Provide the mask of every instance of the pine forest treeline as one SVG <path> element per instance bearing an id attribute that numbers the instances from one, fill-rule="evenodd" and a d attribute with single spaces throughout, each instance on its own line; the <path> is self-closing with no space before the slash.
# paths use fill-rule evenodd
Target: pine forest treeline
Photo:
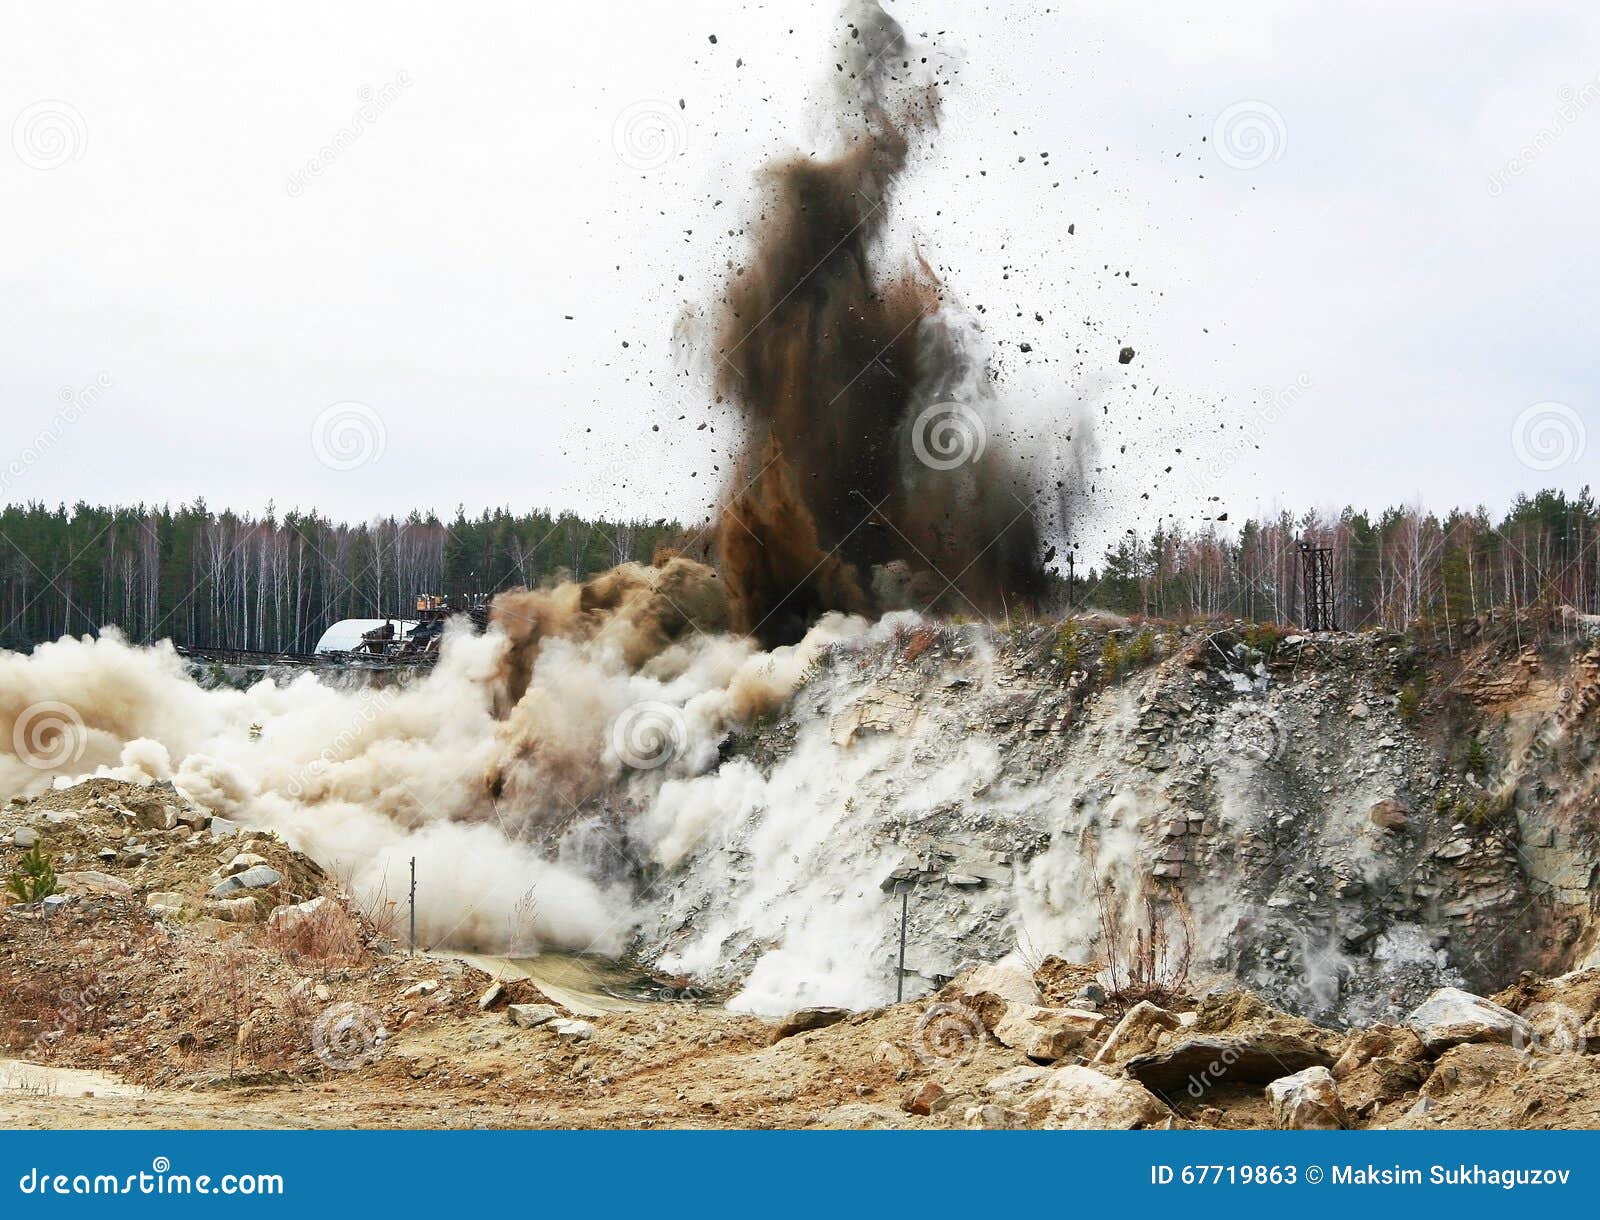
<path id="1" fill-rule="evenodd" d="M 137 642 L 166 638 L 195 647 L 308 651 L 334 620 L 399 614 L 421 593 L 439 593 L 459 604 L 472 595 L 592 574 L 686 540 L 675 522 L 591 520 L 569 513 L 491 511 L 470 519 L 461 509 L 449 523 L 423 512 L 350 526 L 311 514 L 215 512 L 199 501 L 177 508 L 16 505 L 0 510 L 0 646 L 16 648 L 113 624 Z M 1068 589 L 1058 581 L 1054 601 L 1167 619 L 1229 617 L 1292 625 L 1300 619 L 1300 541 L 1331 548 L 1342 627 L 1402 630 L 1420 621 L 1460 619 L 1496 610 L 1574 607 L 1583 613 L 1600 613 L 1600 511 L 1587 488 L 1573 497 L 1553 490 L 1521 497 L 1498 519 L 1483 508 L 1440 515 L 1404 505 L 1374 515 L 1348 507 L 1339 514 L 1289 514 L 1227 526 L 1128 535 Z"/>
<path id="2" fill-rule="evenodd" d="M 537 511 L 517 516 L 504 509 L 469 518 L 460 509 L 448 524 L 430 513 L 350 525 L 303 513 L 253 515 L 213 511 L 199 501 L 179 508 L 136 508 L 12 506 L 0 511 L 0 646 L 14 648 L 114 624 L 136 643 L 165 638 L 196 647 L 309 652 L 328 625 L 342 618 L 392 616 L 414 605 L 419 593 L 443 594 L 459 606 L 469 596 L 571 575 L 582 578 L 626 560 L 649 561 L 659 541 L 680 537 L 679 526 L 665 520 L 614 522 Z"/>
<path id="3" fill-rule="evenodd" d="M 1213 524 L 1197 531 L 1172 530 L 1127 537 L 1104 557 L 1096 574 L 1073 595 L 1076 602 L 1157 618 L 1233 617 L 1292 625 L 1301 618 L 1299 542 L 1330 548 L 1341 627 L 1403 630 L 1421 621 L 1463 619 L 1497 610 L 1556 609 L 1565 603 L 1584 613 L 1600 612 L 1600 516 L 1587 487 L 1574 498 L 1553 490 L 1519 498 L 1498 521 L 1484 508 L 1439 516 L 1415 507 L 1394 507 L 1376 516 L 1348 508 L 1335 517 L 1313 513 L 1244 522 L 1235 533 L 1224 535 Z"/>

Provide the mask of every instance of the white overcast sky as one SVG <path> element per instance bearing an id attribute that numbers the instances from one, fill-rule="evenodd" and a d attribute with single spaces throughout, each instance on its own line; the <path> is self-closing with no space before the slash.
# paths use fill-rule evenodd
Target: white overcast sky
<path id="1" fill-rule="evenodd" d="M 725 3 L 170 2 L 154 6 L 60 1 L 6 7 L 0 67 L 0 192 L 6 225 L 0 298 L 0 414 L 8 463 L 43 429 L 60 431 L 52 450 L 11 478 L 3 498 L 318 508 L 337 517 L 497 504 L 696 517 L 713 497 L 733 423 L 707 403 L 700 367 L 679 358 L 673 329 L 702 316 L 756 198 L 753 172 L 768 155 L 814 145 L 806 98 L 830 71 L 837 2 Z M 1507 503 L 1518 490 L 1588 483 L 1600 452 L 1600 362 L 1595 359 L 1600 151 L 1600 5 L 1563 3 L 984 4 L 907 0 L 888 6 L 912 34 L 934 35 L 954 83 L 939 138 L 921 146 L 895 218 L 969 307 L 981 307 L 1005 406 L 1036 428 L 1066 430 L 1074 405 L 1099 421 L 1101 529 L 1227 507 L 1234 519 L 1272 505 Z M 346 470 L 321 462 L 312 438 L 319 415 L 353 401 L 383 423 L 382 455 Z M 1268 160 L 1252 169 L 1226 165 L 1211 134 L 1230 107 L 1265 116 Z M 1554 468 L 1519 461 L 1512 428 L 1534 403 L 1558 403 Z M 648 138 L 626 156 L 628 120 L 666 103 L 664 165 Z M 56 424 L 64 398 L 104 375 L 110 384 L 77 424 Z M 288 185 L 340 132 L 365 128 L 297 192 Z M 362 89 L 396 95 L 371 121 L 356 120 Z M 1259 451 L 1222 427 L 1244 420 L 1260 435 Z"/>

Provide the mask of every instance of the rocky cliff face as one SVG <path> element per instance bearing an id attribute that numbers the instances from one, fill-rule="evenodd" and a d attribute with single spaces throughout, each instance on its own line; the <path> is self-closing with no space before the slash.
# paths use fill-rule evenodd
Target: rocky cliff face
<path id="1" fill-rule="evenodd" d="M 714 771 L 665 785 L 649 811 L 656 869 L 643 880 L 638 952 L 661 968 L 736 989 L 735 1007 L 772 1012 L 810 1002 L 867 1006 L 895 997 L 902 901 L 907 913 L 907 994 L 929 989 L 972 962 L 1015 953 L 1034 962 L 1051 953 L 1153 981 L 1238 978 L 1283 1007 L 1329 1022 L 1369 1021 L 1397 1015 L 1440 984 L 1491 991 L 1530 966 L 1551 972 L 1595 960 L 1594 886 L 1600 853 L 1595 798 L 1600 747 L 1600 655 L 1582 622 L 1538 633 L 1527 620 L 1441 629 L 1438 642 L 1375 634 L 1284 636 L 1268 628 L 1178 629 L 1085 618 L 1000 632 L 982 626 L 929 624 L 908 616 L 826 650 L 781 715 L 727 741 Z"/>

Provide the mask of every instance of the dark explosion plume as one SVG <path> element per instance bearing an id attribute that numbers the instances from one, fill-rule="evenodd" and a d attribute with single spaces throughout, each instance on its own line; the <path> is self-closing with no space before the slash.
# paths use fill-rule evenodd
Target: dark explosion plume
<path id="1" fill-rule="evenodd" d="M 876 259 L 891 194 L 906 167 L 910 136 L 936 128 L 939 101 L 933 86 L 911 84 L 914 57 L 901 26 L 874 1 L 851 6 L 839 57 L 839 86 L 830 111 L 844 150 L 831 160 L 794 156 L 764 171 L 769 198 L 756 227 L 756 254 L 728 285 L 717 336 L 717 390 L 741 408 L 748 427 L 719 520 L 719 547 L 735 624 L 768 646 L 794 641 L 824 611 L 872 612 L 901 607 L 994 615 L 1033 601 L 1043 588 L 1038 529 L 1024 472 L 988 428 L 989 380 L 970 352 L 972 325 L 946 303 L 943 285 L 924 260 L 884 270 Z"/>

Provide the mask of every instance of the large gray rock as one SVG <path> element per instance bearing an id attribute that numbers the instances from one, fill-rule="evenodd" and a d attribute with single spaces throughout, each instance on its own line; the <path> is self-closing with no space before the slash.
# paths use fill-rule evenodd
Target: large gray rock
<path id="1" fill-rule="evenodd" d="M 332 905 L 328 897 L 320 895 L 305 902 L 291 905 L 282 905 L 274 908 L 268 918 L 268 926 L 277 931 L 293 932 L 307 923 L 315 920 Z"/>
<path id="2" fill-rule="evenodd" d="M 1019 1003 L 1009 1003 L 991 1030 L 997 1041 L 1038 1061 L 1053 1062 L 1082 1046 L 1096 1036 L 1106 1023 L 1106 1018 L 1097 1013 L 1067 1008 L 1049 1008 Z"/>
<path id="3" fill-rule="evenodd" d="M 254 923 L 260 919 L 260 909 L 254 898 L 247 896 L 240 896 L 209 901 L 205 908 L 208 914 L 229 923 Z"/>
<path id="4" fill-rule="evenodd" d="M 1405 1024 L 1417 1034 L 1430 1053 L 1437 1054 L 1455 1045 L 1471 1042 L 1510 1043 L 1517 1029 L 1527 1027 L 1514 1013 L 1491 1001 L 1453 987 L 1446 987 L 1437 990 L 1406 1017 Z"/>
<path id="5" fill-rule="evenodd" d="M 1348 1117 L 1333 1076 L 1326 1067 L 1313 1067 L 1274 1081 L 1267 1086 L 1266 1094 L 1273 1107 L 1278 1128 L 1288 1130 L 1336 1130 L 1348 1126 Z"/>
<path id="6" fill-rule="evenodd" d="M 1043 997 L 1032 976 L 1021 969 L 996 963 L 978 966 L 958 983 L 960 991 L 968 997 L 988 992 L 1014 1003 L 1036 1006 L 1042 1005 Z"/>
<path id="7" fill-rule="evenodd" d="M 1096 1064 L 1121 1062 L 1138 1054 L 1148 1053 L 1158 1048 L 1161 1033 L 1179 1029 L 1181 1023 L 1178 1016 L 1145 999 L 1134 1005 L 1124 1016 L 1108 1037 L 1092 1061 Z"/>
<path id="8" fill-rule="evenodd" d="M 1018 1104 L 1030 1126 L 1048 1129 L 1104 1129 L 1121 1130 L 1156 1126 L 1171 1116 L 1170 1110 L 1144 1086 L 1133 1080 L 1109 1077 L 1094 1069 L 1076 1065 L 1057 1068 Z"/>
<path id="9" fill-rule="evenodd" d="M 982 1090 L 1003 1100 L 1019 1096 L 1049 1077 L 1053 1074 L 1053 1069 L 1031 1064 L 1026 1064 L 1012 1068 L 989 1080 L 982 1086 Z"/>
<path id="10" fill-rule="evenodd" d="M 1259 1085 L 1316 1066 L 1329 1067 L 1334 1060 L 1326 1050 L 1296 1035 L 1262 1031 L 1242 1034 L 1198 1036 L 1184 1039 L 1159 1050 L 1130 1058 L 1126 1065 L 1127 1074 L 1162 1095 L 1198 1098 L 1216 1084 Z"/>
<path id="11" fill-rule="evenodd" d="M 28 827 L 19 827 L 14 831 L 12 838 L 13 844 L 17 847 L 25 850 L 29 850 L 38 845 L 40 839 L 38 832 Z"/>
<path id="12" fill-rule="evenodd" d="M 263 864 L 248 868 L 242 872 L 226 878 L 208 892 L 211 898 L 222 899 L 234 895 L 238 890 L 268 888 L 280 884 L 284 879 L 281 873 L 267 865 Z"/>
<path id="13" fill-rule="evenodd" d="M 513 1024 L 523 1028 L 534 1028 L 550 1022 L 560 1017 L 558 1010 L 550 1005 L 528 1004 L 512 1004 L 507 1007 L 507 1017 Z"/>
<path id="14" fill-rule="evenodd" d="M 823 1028 L 838 1023 L 850 1015 L 849 1010 L 844 1008 L 817 1006 L 798 1010 L 785 1017 L 774 1029 L 771 1041 L 776 1042 L 801 1033 Z"/>
<path id="15" fill-rule="evenodd" d="M 205 829 L 212 821 L 211 815 L 202 810 L 190 807 L 179 811 L 177 815 L 177 823 L 194 832 L 198 832 Z"/>
<path id="16" fill-rule="evenodd" d="M 58 887 L 66 893 L 97 894 L 115 897 L 126 897 L 132 894 L 132 886 L 126 882 L 98 871 L 88 870 L 58 874 Z"/>

